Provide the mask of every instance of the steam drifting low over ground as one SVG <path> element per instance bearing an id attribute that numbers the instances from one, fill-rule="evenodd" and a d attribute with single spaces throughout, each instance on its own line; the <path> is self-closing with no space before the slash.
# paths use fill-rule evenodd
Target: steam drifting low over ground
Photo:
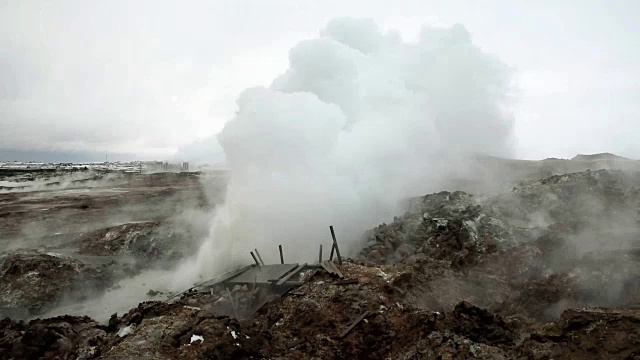
<path id="1" fill-rule="evenodd" d="M 330 21 L 317 38 L 300 42 L 289 52 L 290 67 L 268 87 L 247 89 L 239 96 L 237 114 L 225 127 L 219 137 L 233 176 L 227 203 L 229 230 L 236 248 L 245 256 L 245 251 L 256 246 L 273 248 L 282 242 L 295 259 L 307 254 L 307 246 L 327 241 L 327 225 L 335 224 L 347 248 L 363 230 L 391 217 L 396 212 L 398 199 L 436 189 L 438 184 L 452 174 L 464 170 L 463 157 L 478 153 L 503 156 L 511 155 L 512 119 L 509 109 L 510 68 L 473 44 L 470 34 L 461 24 L 448 28 L 424 27 L 417 42 L 405 42 L 395 31 L 383 32 L 372 20 L 341 18 Z M 213 239 L 219 244 L 228 239 Z"/>
<path id="2" fill-rule="evenodd" d="M 11 179 L 20 186 L 9 187 L 0 193 L 0 310 L 0 316 L 27 317 L 71 313 L 107 317 L 115 311 L 124 311 L 147 298 L 146 293 L 153 288 L 164 290 L 171 287 L 168 271 L 185 257 L 194 254 L 208 233 L 213 210 L 224 196 L 226 181 L 222 174 L 175 173 L 136 173 L 55 168 L 43 174 L 41 169 L 23 169 L 17 178 L 12 170 L 0 169 L 0 180 Z M 178 282 L 177 289 L 182 289 L 185 285 Z M 157 274 L 165 275 L 161 280 Z"/>

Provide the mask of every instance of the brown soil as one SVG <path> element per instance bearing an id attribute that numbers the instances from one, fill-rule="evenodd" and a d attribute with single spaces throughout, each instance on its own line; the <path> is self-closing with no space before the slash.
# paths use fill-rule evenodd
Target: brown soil
<path id="1" fill-rule="evenodd" d="M 219 359 L 450 359 L 469 358 L 492 359 L 601 359 L 625 359 L 640 355 L 640 311 L 629 309 L 567 309 L 559 320 L 539 326 L 529 336 L 518 322 L 464 301 L 459 303 L 449 312 L 436 312 L 417 308 L 407 303 L 404 295 L 391 289 L 406 274 L 405 270 L 367 266 L 346 263 L 339 267 L 343 273 L 358 282 L 343 285 L 335 278 L 321 272 L 295 291 L 267 304 L 251 320 L 239 321 L 204 310 L 215 299 L 209 295 L 186 295 L 175 303 L 153 302 L 144 303 L 120 317 L 113 316 L 108 325 L 100 325 L 87 318 L 67 317 L 32 321 L 28 324 L 6 320 L 0 323 L 0 358 L 62 358 Z M 345 335 L 345 331 L 366 311 L 366 316 Z"/>
<path id="2" fill-rule="evenodd" d="M 0 312 L 8 316 L 22 316 L 32 314 L 39 314 L 49 309 L 61 300 L 63 296 L 67 296 L 67 300 L 81 295 L 73 292 L 80 290 L 85 294 L 104 288 L 111 283 L 110 275 L 103 269 L 88 266 L 77 260 L 53 253 L 28 252 L 14 253 L 0 257 Z"/>
<path id="3" fill-rule="evenodd" d="M 337 267 L 350 281 L 343 281 L 321 270 L 304 284 L 265 304 L 251 318 L 240 320 L 216 312 L 222 294 L 188 292 L 172 302 L 145 302 L 121 316 L 113 315 L 108 324 L 99 324 L 88 318 L 62 317 L 22 323 L 6 319 L 0 323 L 0 359 L 20 358 L 197 359 L 631 359 L 640 358 L 640 282 L 640 251 L 635 245 L 637 230 L 636 216 L 640 198 L 637 176 L 605 171 L 561 175 L 520 185 L 510 193 L 487 199 L 460 192 L 445 192 L 412 199 L 407 213 L 366 233 L 361 254 Z M 108 245 L 107 253 L 130 249 L 132 231 L 146 231 L 142 224 L 112 238 L 100 232 L 92 242 Z M 607 233 L 608 244 L 616 241 L 617 247 L 607 251 L 590 239 Z"/>

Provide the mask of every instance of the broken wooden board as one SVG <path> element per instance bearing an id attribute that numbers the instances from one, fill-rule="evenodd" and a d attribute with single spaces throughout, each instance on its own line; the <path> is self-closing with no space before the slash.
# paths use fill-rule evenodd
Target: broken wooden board
<path id="1" fill-rule="evenodd" d="M 334 269 L 334 273 L 340 277 L 342 279 L 346 278 L 345 277 L 341 272 L 339 269 L 333 262 L 329 261 L 328 264 L 330 266 Z"/>
<path id="2" fill-rule="evenodd" d="M 339 285 L 358 284 L 356 283 L 360 282 L 356 279 L 342 279 L 344 280 L 340 280 L 336 281 L 336 284 Z"/>
<path id="3" fill-rule="evenodd" d="M 307 264 L 306 263 L 301 265 L 300 265 L 292 271 L 290 272 L 284 277 L 279 280 L 276 285 L 279 286 L 281 286 L 286 282 L 292 277 L 300 272 Z"/>
<path id="4" fill-rule="evenodd" d="M 213 279 L 208 280 L 198 283 L 194 285 L 190 288 L 182 292 L 174 294 L 166 299 L 165 301 L 168 301 L 180 296 L 194 289 L 199 288 L 209 288 L 215 285 L 223 282 L 237 275 L 247 271 L 256 266 L 252 264 L 247 266 L 232 270 L 225 273 Z"/>
<path id="5" fill-rule="evenodd" d="M 302 338 L 287 343 L 287 348 L 290 349 L 295 347 L 306 342 L 306 339 Z"/>
<path id="6" fill-rule="evenodd" d="M 232 285 L 243 284 L 269 284 L 271 281 L 278 280 L 298 267 L 298 264 L 273 264 L 275 265 L 254 266 L 250 269 L 225 280 L 225 283 Z"/>
<path id="7" fill-rule="evenodd" d="M 346 337 L 353 329 L 356 326 L 369 315 L 369 311 L 366 311 L 357 319 L 341 334 L 340 333 L 339 339 L 342 339 Z"/>
<path id="8" fill-rule="evenodd" d="M 328 273 L 330 274 L 337 275 L 334 269 L 328 265 L 328 261 L 326 262 L 320 263 L 321 267 Z"/>

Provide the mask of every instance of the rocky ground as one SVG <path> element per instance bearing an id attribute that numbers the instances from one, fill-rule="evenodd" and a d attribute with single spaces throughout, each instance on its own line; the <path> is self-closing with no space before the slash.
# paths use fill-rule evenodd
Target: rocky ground
<path id="1" fill-rule="evenodd" d="M 326 274 L 318 274 L 309 282 L 292 292 L 267 304 L 252 319 L 240 321 L 213 313 L 206 308 L 215 300 L 210 295 L 186 296 L 173 303 L 147 302 L 119 317 L 114 315 L 108 324 L 100 324 L 87 317 L 62 317 L 32 321 L 28 323 L 5 320 L 1 323 L 0 356 L 4 359 L 33 358 L 186 359 L 428 359 L 631 359 L 640 355 L 640 312 L 632 309 L 575 308 L 564 311 L 557 320 L 531 327 L 512 317 L 507 317 L 464 301 L 457 304 L 449 311 L 431 311 L 412 305 L 402 287 L 406 277 L 414 273 L 414 269 L 401 266 L 365 266 L 349 262 L 339 267 L 344 274 L 356 282 L 347 284 Z"/>
<path id="2" fill-rule="evenodd" d="M 0 323 L 0 359 L 36 358 L 255 359 L 640 359 L 640 226 L 640 177 L 637 173 L 598 169 L 518 182 L 510 191 L 487 197 L 459 191 L 436 193 L 408 200 L 406 213 L 365 233 L 359 254 L 338 267 L 347 280 L 319 271 L 308 282 L 281 296 L 275 296 L 252 317 L 240 320 L 214 313 L 214 304 L 220 301 L 220 294 L 187 293 L 169 302 L 145 302 L 123 315 L 114 314 L 108 323 L 99 323 L 87 317 L 67 316 L 23 322 L 7 319 Z M 155 247 L 163 247 L 153 234 L 164 222 L 150 221 L 86 231 L 77 242 L 79 251 L 103 257 L 130 252 L 141 258 L 157 256 Z M 17 290 L 10 284 L 44 284 L 47 280 L 28 264 L 33 257 L 43 257 L 39 262 L 54 264 L 60 269 L 51 276 L 68 278 L 63 285 L 72 290 L 76 278 L 87 283 L 105 281 L 100 271 L 82 268 L 81 264 L 52 255 L 31 253 L 22 260 L 6 260 L 0 269 L 10 279 L 0 289 L 7 304 L 36 295 Z"/>
<path id="3" fill-rule="evenodd" d="M 28 318 L 42 314 L 62 303 L 78 301 L 108 290 L 120 280 L 133 276 L 146 269 L 172 267 L 180 259 L 196 251 L 200 240 L 206 236 L 211 210 L 223 200 L 226 178 L 197 173 L 152 173 L 96 172 L 73 168 L 64 170 L 48 169 L 45 177 L 40 170 L 29 176 L 47 180 L 46 186 L 37 185 L 26 177 L 24 168 L 16 175 L 14 169 L 3 171 L 5 178 L 22 181 L 30 191 L 21 188 L 0 192 L 0 316 Z"/>
<path id="4" fill-rule="evenodd" d="M 5 315 L 20 316 L 22 312 L 37 313 L 58 300 L 64 294 L 68 296 L 80 296 L 108 286 L 111 278 L 104 268 L 95 268 L 68 257 L 64 257 L 58 254 L 33 251 L 23 251 L 25 252 L 5 254 L 0 259 L 0 309 Z"/>

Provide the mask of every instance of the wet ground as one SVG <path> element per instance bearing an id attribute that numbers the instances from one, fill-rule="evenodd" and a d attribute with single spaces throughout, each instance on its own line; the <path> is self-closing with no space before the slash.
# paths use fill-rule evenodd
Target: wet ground
<path id="1" fill-rule="evenodd" d="M 210 203 L 221 199 L 208 199 L 201 185 L 199 176 L 193 173 L 121 174 L 115 173 L 97 177 L 93 174 L 86 174 L 89 183 L 77 181 L 57 189 L 58 185 L 42 186 L 32 192 L 27 189 L 0 192 L 0 250 L 14 249 L 22 247 L 31 248 L 39 246 L 50 247 L 61 246 L 76 239 L 78 235 L 93 230 L 135 222 L 163 221 L 173 216 L 182 209 L 207 207 Z"/>
<path id="2" fill-rule="evenodd" d="M 196 173 L 134 173 L 67 170 L 56 172 L 35 172 L 30 178 L 23 172 L 0 172 L 5 182 L 17 183 L 22 185 L 0 191 L 0 268 L 2 275 L 0 282 L 0 315 L 27 318 L 44 313 L 63 301 L 78 300 L 107 291 L 119 281 L 133 276 L 146 269 L 171 267 L 181 258 L 193 254 L 209 229 L 209 213 L 223 200 L 226 183 L 224 176 Z M 84 282 L 84 269 L 99 274 L 100 281 L 90 284 Z M 50 263 L 51 271 L 37 265 Z M 29 293 L 38 293 L 40 288 L 44 290 L 33 298 Z M 45 292 L 44 286 L 52 287 Z"/>

